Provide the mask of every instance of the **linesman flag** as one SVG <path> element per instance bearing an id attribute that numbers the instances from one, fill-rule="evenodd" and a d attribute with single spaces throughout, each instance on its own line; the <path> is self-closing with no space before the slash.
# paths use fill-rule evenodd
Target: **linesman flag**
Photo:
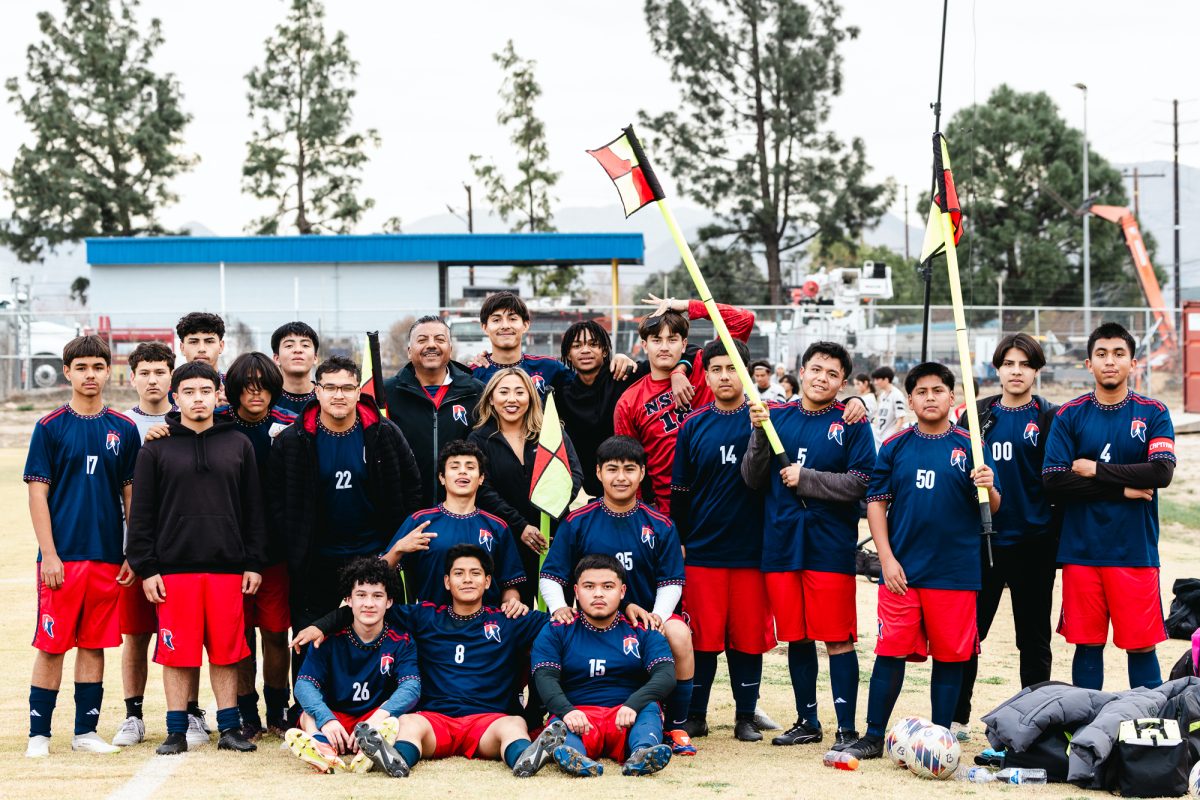
<path id="1" fill-rule="evenodd" d="M 366 333 L 363 351 L 360 388 L 362 394 L 369 396 L 374 400 L 382 415 L 387 417 L 386 395 L 383 389 L 383 378 L 378 331 Z"/>
<path id="2" fill-rule="evenodd" d="M 553 393 L 548 393 L 543 411 L 543 423 L 538 439 L 530 490 L 530 502 L 546 514 L 556 519 L 562 516 L 571 500 L 573 481 L 561 424 L 554 402 Z"/>
<path id="3" fill-rule="evenodd" d="M 618 190 L 625 213 L 627 218 L 647 204 L 666 198 L 652 169 L 637 156 L 641 146 L 635 147 L 633 143 L 636 139 L 631 126 L 624 128 L 621 136 L 601 148 L 586 151 L 600 163 Z"/>
<path id="4" fill-rule="evenodd" d="M 953 243 L 956 247 L 963 237 L 963 218 L 951 171 L 950 159 L 944 135 L 936 134 L 934 144 L 934 195 L 932 199 L 920 260 L 923 263 L 945 251 L 946 245 L 946 237 L 943 232 L 942 214 L 948 214 L 953 228 Z"/>

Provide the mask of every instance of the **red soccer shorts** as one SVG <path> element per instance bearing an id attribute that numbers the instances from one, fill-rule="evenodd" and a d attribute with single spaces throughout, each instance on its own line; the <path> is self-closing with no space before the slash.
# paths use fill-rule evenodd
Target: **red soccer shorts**
<path id="1" fill-rule="evenodd" d="M 1158 567 L 1128 567 L 1063 564 L 1062 602 L 1058 631 L 1070 644 L 1101 645 L 1107 643 L 1110 618 L 1114 644 L 1120 649 L 1133 650 L 1151 647 L 1167 639 L 1162 613 Z"/>
<path id="2" fill-rule="evenodd" d="M 878 608 L 878 636 L 875 653 L 880 656 L 903 657 L 910 661 L 923 661 L 931 655 L 937 662 L 964 662 L 979 651 L 976 617 L 976 592 L 971 590 L 949 590 L 908 587 L 904 595 L 893 594 L 882 582 L 879 587 Z"/>
<path id="3" fill-rule="evenodd" d="M 764 573 L 777 640 L 789 642 L 808 640 L 831 642 L 857 641 L 856 590 L 855 576 L 847 574 L 806 570 Z"/>
<path id="4" fill-rule="evenodd" d="M 120 633 L 124 635 L 153 635 L 158 629 L 156 607 L 145 596 L 142 580 L 135 577 L 132 585 L 120 587 L 119 602 L 119 613 Z"/>
<path id="5" fill-rule="evenodd" d="M 434 712 L 421 711 L 416 713 L 425 718 L 433 729 L 436 745 L 432 758 L 439 759 L 458 755 L 467 758 L 474 758 L 481 738 L 494 723 L 508 715 L 500 713 L 483 713 L 458 717 L 452 717 Z"/>
<path id="6" fill-rule="evenodd" d="M 330 709 L 336 719 L 348 733 L 352 734 L 357 723 L 367 721 L 378 710 L 378 706 L 360 715 L 347 714 L 336 710 Z"/>
<path id="7" fill-rule="evenodd" d="M 201 667 L 202 651 L 206 651 L 210 664 L 221 665 L 235 664 L 250 654 L 245 635 L 243 596 L 241 592 L 242 574 L 191 573 L 162 575 L 167 599 L 157 607 L 159 628 L 154 657 L 155 662 L 163 666 L 184 668 Z"/>
<path id="8" fill-rule="evenodd" d="M 727 647 L 743 653 L 760 654 L 773 649 L 776 644 L 764 575 L 760 570 L 752 568 L 723 568 L 687 566 L 683 598 L 693 636 L 693 649 L 705 652 L 723 652 Z"/>
<path id="9" fill-rule="evenodd" d="M 65 653 L 72 648 L 99 649 L 119 646 L 121 642 L 118 607 L 121 586 L 116 581 L 119 565 L 96 561 L 63 561 L 64 575 L 62 586 L 54 591 L 42 582 L 41 565 L 37 564 L 37 591 L 38 595 L 37 626 L 32 644 L 35 648 L 51 654 Z"/>
<path id="10" fill-rule="evenodd" d="M 270 632 L 286 632 L 290 629 L 289 577 L 286 563 L 280 563 L 264 569 L 260 586 L 254 595 L 245 595 L 245 618 L 248 625 Z"/>
<path id="11" fill-rule="evenodd" d="M 585 755 L 592 759 L 608 758 L 614 761 L 623 762 L 628 755 L 627 748 L 627 735 L 629 729 L 618 727 L 614 721 L 620 707 L 577 706 L 576 710 L 583 712 L 588 718 L 592 726 L 591 731 L 580 737 L 585 747 Z M 552 721 L 559 717 L 550 717 Z"/>

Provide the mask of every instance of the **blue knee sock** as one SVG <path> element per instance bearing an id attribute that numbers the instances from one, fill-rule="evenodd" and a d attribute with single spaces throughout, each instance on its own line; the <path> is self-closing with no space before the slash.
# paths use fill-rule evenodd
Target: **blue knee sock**
<path id="1" fill-rule="evenodd" d="M 263 694 L 265 698 L 267 724 L 279 724 L 284 718 L 289 698 L 289 690 L 285 687 L 276 687 L 264 685 Z"/>
<path id="2" fill-rule="evenodd" d="M 806 721 L 819 727 L 817 707 L 816 687 L 818 664 L 815 642 L 790 642 L 788 652 L 788 664 L 795 701 L 798 719 Z"/>
<path id="3" fill-rule="evenodd" d="M 1072 683 L 1078 687 L 1099 690 L 1103 688 L 1104 676 L 1104 664 L 1103 659 L 1104 645 L 1076 645 L 1072 666 Z"/>
<path id="4" fill-rule="evenodd" d="M 718 664 L 718 653 L 697 651 L 694 655 L 695 661 L 695 670 L 692 685 L 692 692 L 688 716 L 696 718 L 706 718 L 712 686 L 715 680 Z M 731 683 L 733 666 L 730 662 Z"/>
<path id="5" fill-rule="evenodd" d="M 726 653 L 732 690 L 735 701 L 735 712 L 737 716 L 753 715 L 756 708 L 762 676 L 762 655 L 745 653 L 728 649 Z"/>
<path id="6" fill-rule="evenodd" d="M 857 651 L 851 650 L 847 652 L 829 656 L 829 668 L 831 689 L 839 730 L 855 730 L 858 688 L 860 673 Z"/>
<path id="7" fill-rule="evenodd" d="M 572 748 L 581 754 L 586 755 L 586 748 L 581 737 L 577 734 L 568 730 L 564 743 L 568 747 Z"/>
<path id="8" fill-rule="evenodd" d="M 691 702 L 693 678 L 680 678 L 676 682 L 675 688 L 668 696 L 666 703 L 666 727 L 673 730 L 682 726 L 687 720 Z"/>
<path id="9" fill-rule="evenodd" d="M 177 733 L 186 733 L 188 726 L 188 713 L 185 709 L 178 711 L 166 711 L 166 726 L 168 734 Z"/>
<path id="10" fill-rule="evenodd" d="M 882 737 L 886 730 L 887 724 L 903 685 L 905 668 L 905 659 L 896 657 L 877 656 L 870 679 L 867 712 L 867 735 Z"/>
<path id="11" fill-rule="evenodd" d="M 74 688 L 75 710 L 75 735 L 78 735 L 95 732 L 97 727 L 103 695 L 103 686 L 102 682 L 86 683 L 77 683 Z"/>
<path id="12" fill-rule="evenodd" d="M 663 743 L 663 731 L 661 714 L 657 703 L 650 703 L 638 713 L 633 724 L 630 728 L 626 738 L 628 754 L 641 747 L 649 747 Z"/>
<path id="13" fill-rule="evenodd" d="M 262 722 L 257 705 L 259 698 L 257 692 L 253 691 L 251 693 L 243 695 L 238 695 L 236 701 L 242 725 L 251 725 L 261 728 Z"/>
<path id="14" fill-rule="evenodd" d="M 934 724 L 949 728 L 957 705 L 963 677 L 964 662 L 944 662 L 934 659 L 930 686 L 931 708 L 931 720 Z"/>
<path id="15" fill-rule="evenodd" d="M 29 698 L 30 718 L 30 737 L 37 736 L 51 737 L 51 723 L 59 691 L 31 686 Z"/>
<path id="16" fill-rule="evenodd" d="M 216 717 L 218 730 L 222 733 L 229 730 L 239 728 L 241 719 L 238 709 L 236 705 L 228 708 L 218 708 Z"/>
<path id="17" fill-rule="evenodd" d="M 519 739 L 512 742 L 504 749 L 503 760 L 508 767 L 512 768 L 525 750 L 532 744 L 531 739 Z"/>
<path id="18" fill-rule="evenodd" d="M 1129 682 L 1131 688 L 1143 687 L 1156 688 L 1163 683 L 1158 659 L 1155 650 L 1139 653 L 1131 652 L 1127 653 L 1127 658 Z"/>
<path id="19" fill-rule="evenodd" d="M 421 758 L 421 753 L 419 748 L 414 744 L 405 740 L 397 740 L 394 745 L 394 748 L 411 769 Z"/>

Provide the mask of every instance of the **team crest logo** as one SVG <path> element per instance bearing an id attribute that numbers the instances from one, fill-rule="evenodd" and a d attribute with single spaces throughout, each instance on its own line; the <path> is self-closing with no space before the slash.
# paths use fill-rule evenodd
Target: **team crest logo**
<path id="1" fill-rule="evenodd" d="M 1039 426 L 1033 421 L 1027 423 L 1023 434 L 1023 438 L 1028 441 L 1034 446 L 1037 447 L 1037 441 L 1040 431 Z"/>
<path id="2" fill-rule="evenodd" d="M 655 531 L 650 526 L 643 526 L 641 533 L 641 541 L 652 549 L 654 549 L 656 537 Z"/>
<path id="3" fill-rule="evenodd" d="M 635 635 L 626 635 L 623 639 L 623 650 L 625 654 L 640 658 L 639 642 Z"/>
<path id="4" fill-rule="evenodd" d="M 1130 432 L 1131 437 L 1144 442 L 1146 441 L 1146 422 L 1142 419 L 1136 418 L 1132 420 Z"/>
<path id="5" fill-rule="evenodd" d="M 966 468 L 967 458 L 965 450 L 959 447 L 955 447 L 952 451 L 950 461 L 951 465 L 960 469 L 961 472 L 966 472 Z"/>
<path id="6" fill-rule="evenodd" d="M 500 625 L 495 622 L 484 622 L 483 629 L 485 639 L 491 639 L 498 643 L 501 643 Z"/>
<path id="7" fill-rule="evenodd" d="M 394 661 L 394 656 L 391 654 L 382 654 L 380 660 L 380 673 L 384 675 L 390 674 L 392 665 Z"/>
<path id="8" fill-rule="evenodd" d="M 546 391 L 545 377 L 540 374 L 535 373 L 530 375 L 532 381 L 536 390 L 540 394 L 544 394 Z"/>
<path id="9" fill-rule="evenodd" d="M 169 650 L 174 651 L 175 649 L 173 641 L 173 633 L 169 630 L 164 628 L 159 631 L 159 638 L 163 645 L 167 647 Z"/>
<path id="10" fill-rule="evenodd" d="M 827 434 L 827 439 L 836 441 L 839 445 L 843 445 L 843 436 L 844 426 L 839 422 L 834 421 L 830 425 Z"/>
<path id="11" fill-rule="evenodd" d="M 480 529 L 478 543 L 490 553 L 493 549 L 494 535 L 488 530 L 484 529 Z"/>
<path id="12" fill-rule="evenodd" d="M 452 414 L 454 420 L 464 425 L 468 425 L 467 413 L 465 407 L 462 405 L 456 404 L 452 406 Z"/>
<path id="13" fill-rule="evenodd" d="M 54 620 L 52 616 L 48 614 L 42 614 L 41 627 L 47 636 L 52 639 L 54 638 Z"/>
<path id="14" fill-rule="evenodd" d="M 106 438 L 106 449 L 111 450 L 114 454 L 119 455 L 119 450 L 121 441 L 119 433 L 112 430 L 108 430 Z"/>

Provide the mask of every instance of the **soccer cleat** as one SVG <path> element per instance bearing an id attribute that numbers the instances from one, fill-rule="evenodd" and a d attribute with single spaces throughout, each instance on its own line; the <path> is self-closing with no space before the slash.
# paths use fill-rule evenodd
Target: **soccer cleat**
<path id="1" fill-rule="evenodd" d="M 759 729 L 754 723 L 752 718 L 735 719 L 734 732 L 734 738 L 740 741 L 747 742 L 757 742 L 763 740 L 763 735 Z"/>
<path id="2" fill-rule="evenodd" d="M 838 729 L 835 736 L 835 743 L 832 745 L 831 750 L 839 752 L 845 749 L 856 742 L 860 738 L 858 731 L 851 729 Z"/>
<path id="3" fill-rule="evenodd" d="M 803 745 L 822 742 L 823 733 L 821 728 L 805 720 L 798 719 L 788 730 L 772 739 L 772 744 L 779 746 Z"/>
<path id="4" fill-rule="evenodd" d="M 880 758 L 884 751 L 883 737 L 869 735 L 869 734 L 860 738 L 856 741 L 843 748 L 840 752 L 850 755 L 860 760 Z"/>
<path id="5" fill-rule="evenodd" d="M 671 747 L 665 744 L 660 744 L 652 746 L 639 748 L 632 753 L 629 758 L 622 766 L 622 774 L 626 776 L 643 776 L 653 774 L 663 769 L 670 762 L 672 755 Z"/>
<path id="6" fill-rule="evenodd" d="M 49 756 L 50 737 L 38 735 L 29 737 L 25 757 L 30 758 L 45 758 Z"/>
<path id="7" fill-rule="evenodd" d="M 552 757 L 559 767 L 568 774 L 579 777 L 596 777 L 603 774 L 603 766 L 598 762 L 589 758 L 570 746 L 562 745 L 553 750 Z"/>
<path id="8" fill-rule="evenodd" d="M 707 737 L 709 730 L 706 718 L 701 716 L 689 717 L 683 724 L 681 728 L 691 739 Z"/>
<path id="9" fill-rule="evenodd" d="M 755 725 L 760 731 L 775 730 L 780 730 L 782 726 L 776 722 L 763 711 L 759 708 L 755 708 L 753 721 Z"/>
<path id="10" fill-rule="evenodd" d="M 336 753 L 331 745 L 316 740 L 299 728 L 291 728 L 285 734 L 285 743 L 290 751 L 298 758 L 311 766 L 319 773 L 329 773 L 333 768 L 345 769 L 346 765 Z"/>
<path id="11" fill-rule="evenodd" d="M 127 747 L 141 743 L 145 737 L 145 726 L 143 718 L 129 716 L 124 721 L 113 738 L 112 745 L 119 747 Z"/>
<path id="12" fill-rule="evenodd" d="M 952 722 L 950 729 L 951 732 L 959 742 L 966 742 L 970 741 L 971 736 L 969 728 L 967 724 L 956 722 Z"/>
<path id="13" fill-rule="evenodd" d="M 265 729 L 252 722 L 250 723 L 244 723 L 239 729 L 242 736 L 249 741 L 256 741 L 262 737 Z"/>
<path id="14" fill-rule="evenodd" d="M 524 750 L 517 760 L 512 769 L 514 776 L 521 778 L 530 777 L 538 772 L 550 759 L 553 752 L 564 744 L 567 733 L 566 725 L 560 720 L 555 720 L 549 724 L 529 746 Z"/>
<path id="15" fill-rule="evenodd" d="M 360 750 L 369 758 L 371 763 L 390 776 L 396 778 L 409 777 L 410 767 L 395 749 L 385 741 L 380 732 L 365 722 L 361 722 L 354 726 L 353 734 Z"/>
<path id="16" fill-rule="evenodd" d="M 394 745 L 396 739 L 398 735 L 398 726 L 399 720 L 395 717 L 388 717 L 376 726 L 376 729 L 387 744 Z"/>
<path id="17" fill-rule="evenodd" d="M 345 771 L 351 773 L 365 773 L 371 771 L 374 766 L 374 764 L 366 754 L 360 750 L 345 766 Z"/>
<path id="18" fill-rule="evenodd" d="M 115 746 L 103 740 L 95 731 L 87 733 L 75 735 L 72 740 L 71 747 L 73 751 L 100 754 L 112 754 L 120 752 L 120 747 Z"/>
<path id="19" fill-rule="evenodd" d="M 664 733 L 669 742 L 672 752 L 674 756 L 688 757 L 696 755 L 697 749 L 686 732 L 681 729 L 675 729 Z"/>
<path id="20" fill-rule="evenodd" d="M 164 742 L 156 748 L 157 755 L 172 755 L 184 753 L 188 751 L 189 745 L 185 734 L 180 732 L 173 732 L 168 734 Z"/>
<path id="21" fill-rule="evenodd" d="M 282 739 L 289 727 L 285 717 L 281 717 L 276 720 L 267 720 L 267 724 L 265 732 Z"/>
<path id="22" fill-rule="evenodd" d="M 257 746 L 243 736 L 240 728 L 231 728 L 226 730 L 221 731 L 217 746 L 218 750 L 228 750 L 245 753 L 257 751 Z"/>
<path id="23" fill-rule="evenodd" d="M 195 747 L 209 743 L 211 730 L 209 731 L 202 715 L 188 715 L 188 726 L 186 734 L 187 743 L 189 747 Z"/>

